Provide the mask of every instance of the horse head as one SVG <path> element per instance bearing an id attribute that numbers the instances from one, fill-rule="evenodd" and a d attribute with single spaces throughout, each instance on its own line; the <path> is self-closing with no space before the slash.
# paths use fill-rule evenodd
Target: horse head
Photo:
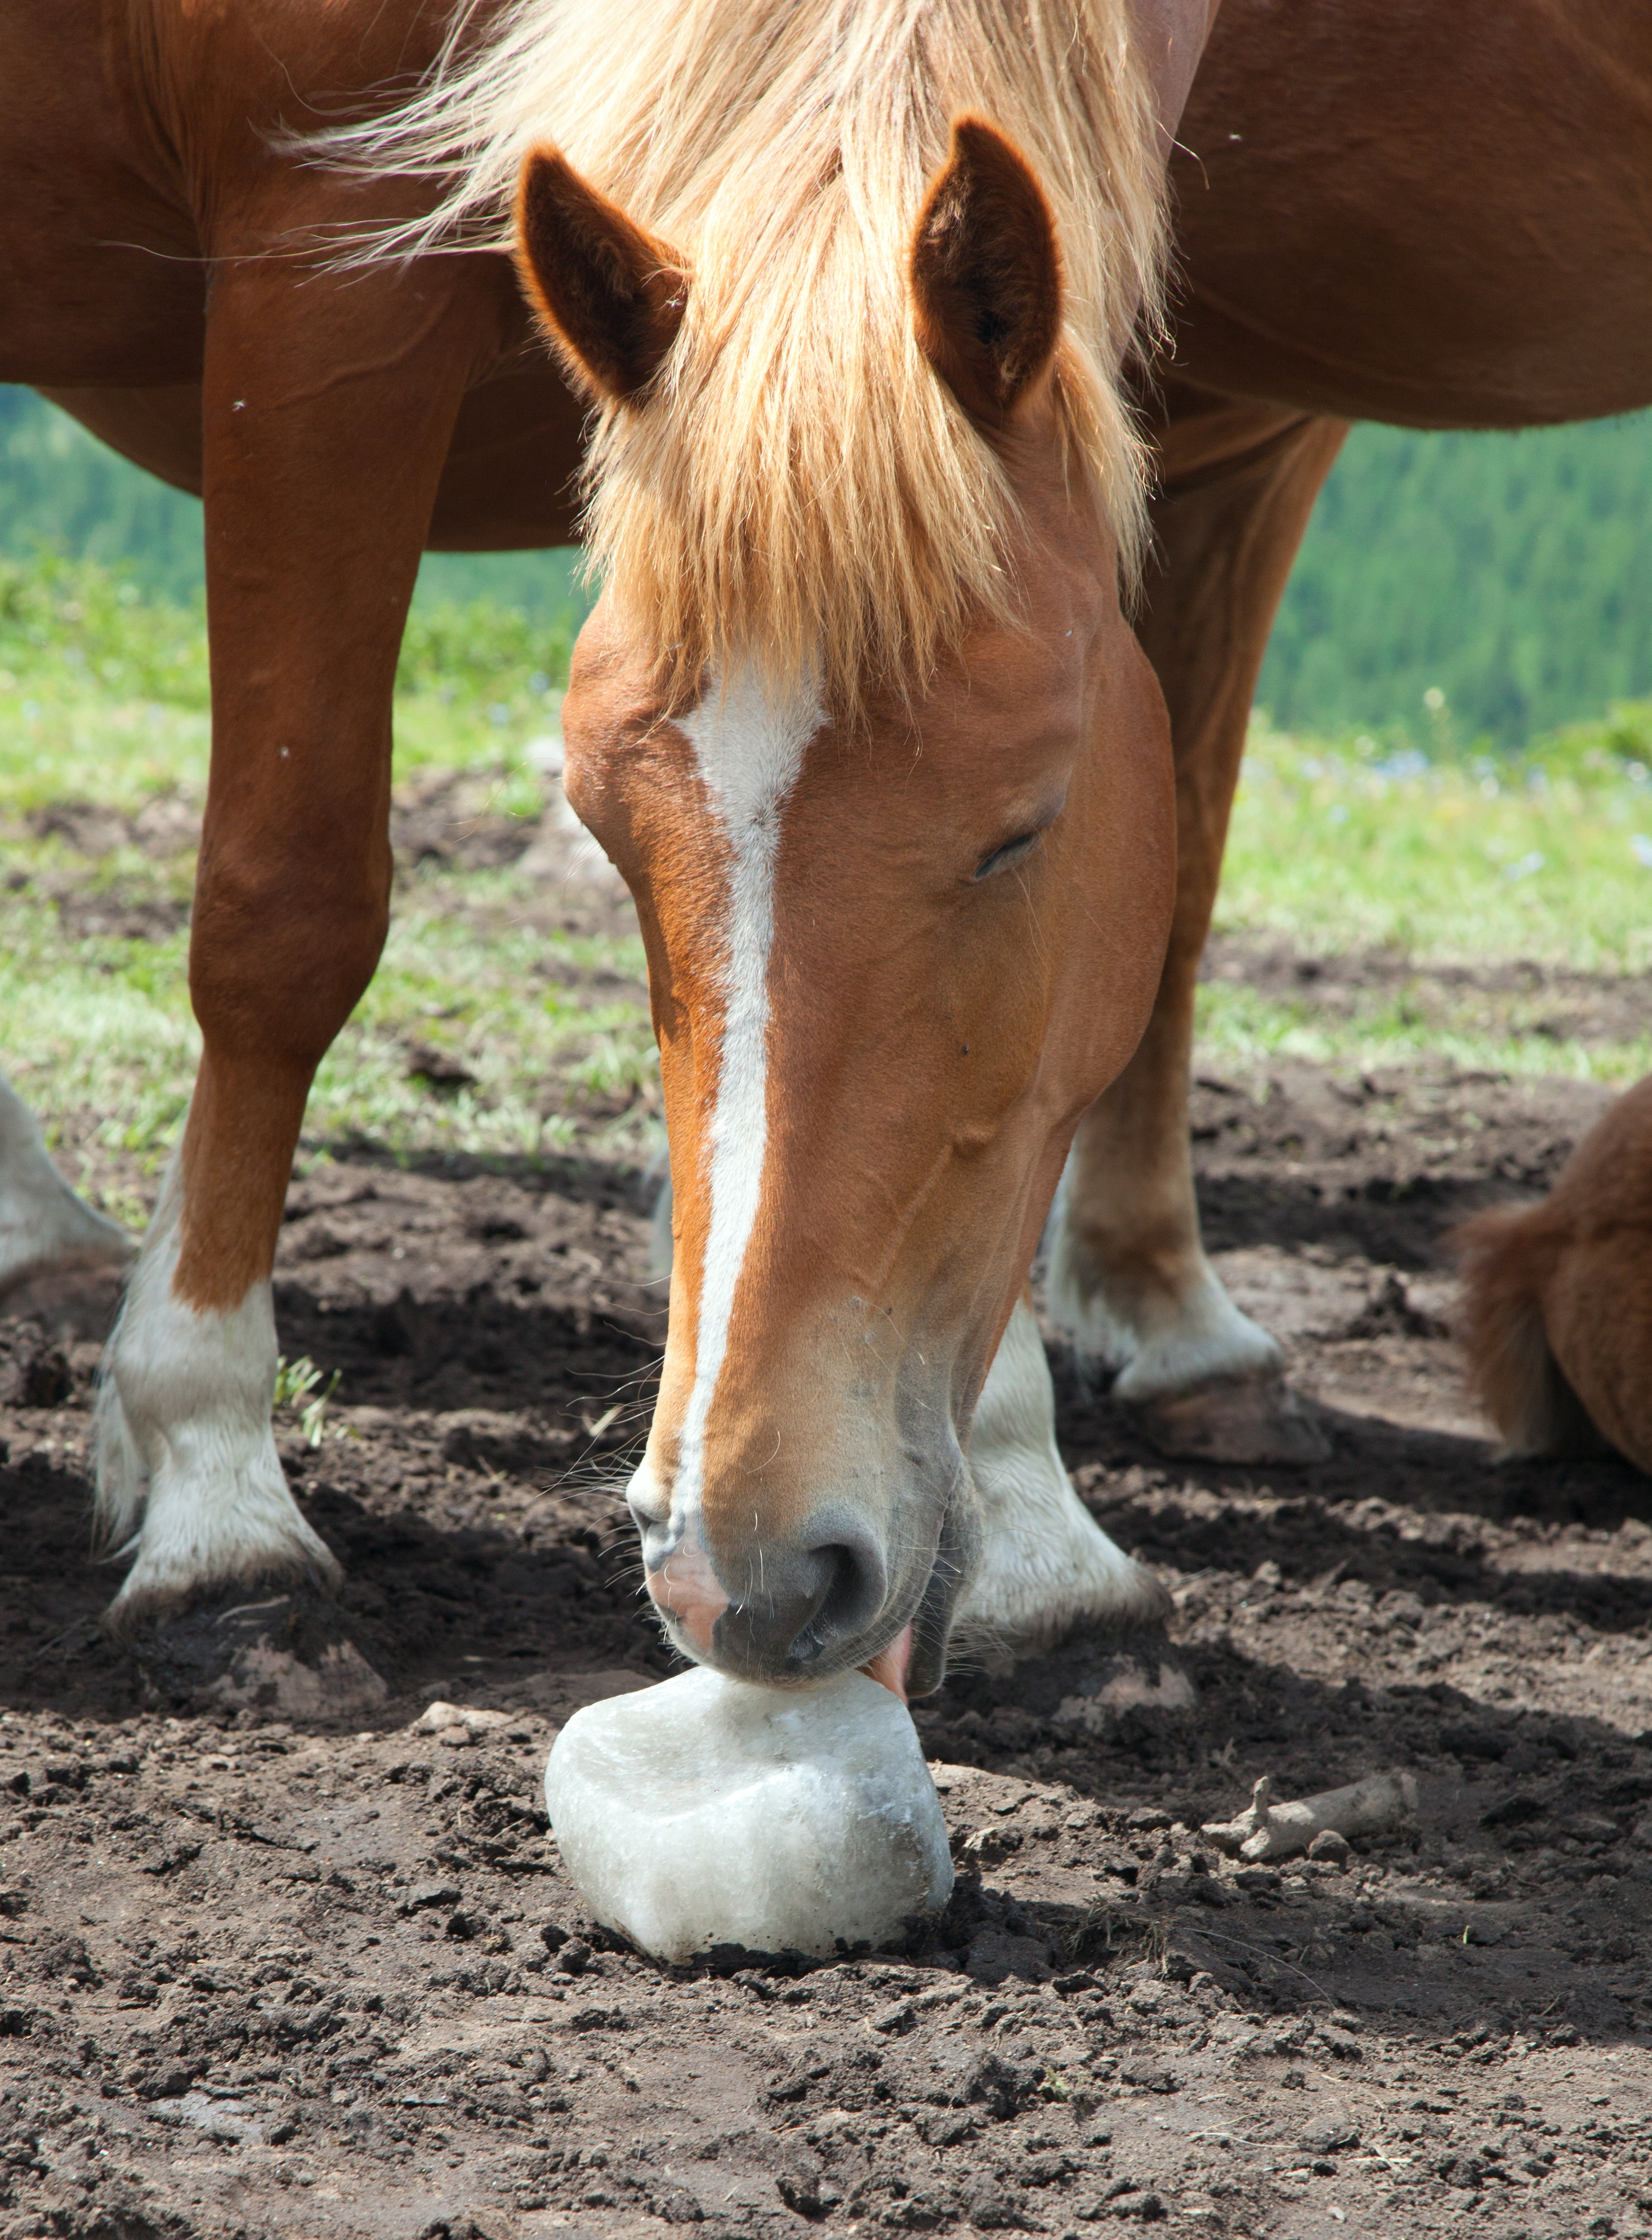
<path id="1" fill-rule="evenodd" d="M 864 615 L 900 593 L 881 580 L 878 522 L 843 530 L 815 636 L 783 658 L 771 604 L 764 637 L 703 615 L 685 676 L 681 622 L 663 624 L 619 570 L 580 635 L 563 713 L 568 798 L 629 882 L 643 922 L 675 1188 L 669 1331 L 656 1417 L 629 1493 L 652 1595 L 679 1646 L 729 1673 L 768 1683 L 803 1682 L 857 1665 L 916 1692 L 940 1683 L 953 1607 L 970 1575 L 979 1532 L 967 1451 L 972 1410 L 1031 1259 L 1075 1123 L 1127 1060 L 1153 1003 L 1172 897 L 1175 848 L 1168 727 L 1157 684 L 1122 610 L 1117 531 L 1076 449 L 1060 250 L 1049 205 L 1027 159 L 989 123 L 963 117 L 906 228 L 899 288 L 913 448 L 935 418 L 999 505 L 993 583 L 920 661 L 873 657 Z M 642 228 L 548 150 L 529 158 L 518 205 L 518 263 L 550 337 L 621 442 L 642 444 L 656 482 L 701 441 L 705 400 L 679 363 L 702 283 L 696 261 Z M 803 508 L 837 502 L 825 474 L 794 493 Z M 804 339 L 852 366 L 852 338 L 829 333 Z M 860 400 L 847 383 L 837 397 L 845 452 Z M 761 520 L 743 532 L 756 575 L 766 561 Z M 798 437 L 772 470 L 803 480 Z M 898 535 L 949 534 L 921 518 Z M 773 563 L 798 572 L 794 543 Z"/>

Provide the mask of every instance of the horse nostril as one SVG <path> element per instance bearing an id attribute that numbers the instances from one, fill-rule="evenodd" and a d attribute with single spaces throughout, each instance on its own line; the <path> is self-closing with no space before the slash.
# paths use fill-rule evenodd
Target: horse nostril
<path id="1" fill-rule="evenodd" d="M 669 1522 L 644 1522 L 638 1520 L 639 1537 L 645 1570 L 649 1573 L 658 1572 L 670 1559 L 680 1543 Z"/>
<path id="2" fill-rule="evenodd" d="M 638 1535 L 647 1570 L 657 1571 L 677 1546 L 679 1536 L 672 1526 L 668 1503 L 661 1501 L 654 1485 L 639 1470 L 627 1488 L 627 1504 Z"/>
<path id="3" fill-rule="evenodd" d="M 809 1540 L 773 1540 L 742 1551 L 744 1591 L 733 1595 L 716 1620 L 713 1662 L 762 1683 L 800 1679 L 859 1660 L 853 1652 L 883 1611 L 887 1595 L 887 1566 L 872 1530 L 842 1505 L 817 1514 Z"/>
<path id="4" fill-rule="evenodd" d="M 873 1550 L 836 1542 L 809 1551 L 809 1561 L 821 1583 L 818 1600 L 808 1622 L 791 1643 L 790 1657 L 801 1663 L 814 1663 L 831 1644 L 862 1633 L 881 1610 L 884 1596 L 884 1567 Z"/>

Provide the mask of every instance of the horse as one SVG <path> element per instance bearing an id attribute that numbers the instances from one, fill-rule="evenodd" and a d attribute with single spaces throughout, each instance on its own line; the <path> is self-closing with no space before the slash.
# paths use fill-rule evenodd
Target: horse
<path id="1" fill-rule="evenodd" d="M 629 1489 L 652 1596 L 684 1650 L 742 1677 L 783 1683 L 863 1665 L 903 1692 L 938 1685 L 959 1605 L 1000 1644 L 1045 1640 L 1088 1611 L 1159 1613 L 1162 1590 L 1089 1519 L 1055 1454 L 1049 1371 L 1025 1299 L 1026 1274 L 1073 1128 L 1139 1039 L 1157 979 L 1175 887 L 1170 748 L 1162 697 L 1122 600 L 1142 543 L 1141 463 L 1120 373 L 1137 317 L 1158 300 L 1167 150 L 1206 30 L 1205 0 L 1021 0 L 1016 9 L 649 0 L 618 41 L 596 0 L 530 0 L 485 20 L 352 0 L 321 16 L 259 4 L 205 14 L 161 0 L 146 13 L 29 15 L 4 32 L 3 376 L 37 385 L 122 450 L 203 496 L 214 730 L 190 961 L 203 1053 L 189 1116 L 106 1353 L 94 1429 L 100 1530 L 131 1559 L 109 1621 L 128 1640 L 223 1629 L 217 1701 L 275 1695 L 296 1602 L 339 1575 L 284 1483 L 271 1437 L 273 1246 L 310 1077 L 371 975 L 387 923 L 390 683 L 420 550 L 563 542 L 583 527 L 609 577 L 577 647 L 564 715 L 568 796 L 632 884 L 648 949 L 676 1209 L 669 1342 L 648 1452 Z M 358 1709 L 373 1681 L 337 1643 L 313 1661 L 338 1711 Z M 996 1355 L 999 1471 L 989 1406 L 975 1476 L 964 1451 Z M 0 1176 L 44 1193 L 36 1140 Z M 251 1607 L 275 1614 L 243 1656 Z"/>
<path id="2" fill-rule="evenodd" d="M 268 1263 L 290 1143 L 310 1070 L 377 952 L 389 879 L 382 832 L 393 656 L 420 543 L 456 550 L 562 541 L 575 533 L 582 402 L 533 343 L 501 249 L 485 242 L 343 272 L 323 244 L 342 234 L 421 222 L 434 197 L 423 176 L 297 161 L 294 126 L 390 103 L 431 67 L 443 24 L 397 4 L 292 26 L 255 10 L 173 23 L 134 44 L 125 20 L 68 10 L 8 25 L 0 103 L 8 193 L 0 223 L 0 374 L 40 385 L 120 450 L 206 499 L 216 743 L 193 968 L 208 1048 L 184 1150 L 204 1179 L 244 1165 L 258 1202 L 223 1231 L 224 1292 Z M 1227 0 L 1208 37 L 1202 10 L 1139 18 L 1162 130 L 1181 112 L 1170 170 L 1179 272 L 1170 343 L 1138 351 L 1133 380 L 1158 458 L 1149 548 L 1133 620 L 1169 704 L 1178 871 L 1170 937 L 1146 1030 L 1131 1060 L 1078 1124 L 1051 1233 L 1050 1303 L 1075 1350 L 1163 1443 L 1244 1459 L 1306 1459 L 1322 1443 L 1280 1380 L 1277 1346 L 1223 1294 L 1202 1250 L 1185 1130 L 1193 993 L 1260 655 L 1299 537 L 1350 418 L 1508 428 L 1635 408 L 1652 395 L 1647 337 L 1649 25 L 1625 0 L 1564 15 L 1519 0 L 1492 52 L 1436 9 L 1365 0 Z M 292 1525 L 259 1452 L 267 1501 L 244 1531 L 232 1497 L 185 1533 L 143 1530 L 122 1612 L 166 1611 L 208 1586 L 331 1561 Z M 1039 1638 L 1069 1620 L 1140 1610 L 1144 1583 L 1124 1563 L 1081 1562 L 1053 1595 L 1029 1584 L 1019 1607 Z M 1054 1512 L 1063 1500 L 1020 1310 L 1016 1406 L 1003 1420 Z M 138 1495 L 118 1491 L 104 1508 L 115 1537 L 139 1527 Z M 900 1083 L 910 1070 L 899 1040 L 883 1052 Z"/>
<path id="3" fill-rule="evenodd" d="M 1202 1250 L 1189 1153 L 1188 1106 L 1196 974 L 1212 912 L 1254 690 L 1272 619 L 1311 509 L 1352 420 L 1374 419 L 1419 428 L 1521 428 L 1630 411 L 1652 400 L 1652 16 L 1625 0 L 1563 9 L 1519 0 L 1500 12 L 1495 42 L 1473 38 L 1459 15 L 1418 0 L 1307 0 L 1282 10 L 1265 0 L 1225 0 L 1181 123 L 1171 172 L 1181 297 L 1151 404 L 1160 460 L 1151 554 L 1136 630 L 1166 692 L 1176 747 L 1179 875 L 1173 930 L 1150 1023 L 1129 1064 L 1079 1126 L 1052 1229 L 1048 1302 L 1078 1360 L 1162 1450 L 1242 1463 L 1309 1463 L 1329 1451 L 1322 1430 L 1282 1381 L 1279 1345 L 1228 1297 Z"/>
<path id="4" fill-rule="evenodd" d="M 1652 1077 L 1619 1097 L 1570 1153 L 1548 1197 L 1535 1207 L 1488 1209 L 1455 1232 L 1463 1278 L 1462 1323 L 1471 1386 L 1500 1434 L 1506 1456 L 1597 1454 L 1613 1448 L 1643 1471 L 1652 1472 L 1652 1299 L 1646 1272 L 1652 1261 Z"/>

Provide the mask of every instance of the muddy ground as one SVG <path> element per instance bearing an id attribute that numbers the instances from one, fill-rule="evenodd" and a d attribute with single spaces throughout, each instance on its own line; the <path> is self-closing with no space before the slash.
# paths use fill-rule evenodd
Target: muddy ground
<path id="1" fill-rule="evenodd" d="M 539 1811 L 544 1754 L 571 1709 L 671 1669 L 644 1612 L 616 1489 L 647 1411 L 663 1306 L 647 1272 L 643 1177 L 610 1164 L 406 1163 L 343 1147 L 294 1187 L 277 1275 L 283 1349 L 341 1374 L 317 1447 L 284 1412 L 283 1456 L 308 1515 L 347 1563 L 351 1618 L 394 1700 L 357 1732 L 177 1716 L 97 1630 L 115 1573 L 88 1561 L 86 1444 L 97 1310 L 38 1293 L 0 1328 L 0 2240 L 193 2240 L 193 2236 L 590 2236 L 1104 2230 L 1116 2221 L 1231 2235 L 1625 2235 L 1652 2230 L 1652 1485 L 1616 1463 L 1494 1466 L 1448 1337 L 1449 1225 L 1492 1197 L 1540 1190 L 1603 1099 L 1578 1083 L 1413 1074 L 1348 1079 L 1303 1070 L 1198 1087 L 1196 1145 L 1207 1232 L 1235 1294 L 1280 1332 L 1334 1437 L 1324 1464 L 1274 1472 L 1168 1462 L 1057 1363 L 1063 1450 L 1097 1517 L 1170 1583 L 1196 1708 L 1097 1721 L 1076 1711 L 1103 1646 L 1087 1640 L 1006 1676 L 961 1673 L 916 1715 L 954 1833 L 960 1883 L 949 1916 L 916 1948 L 815 1966 L 665 1971 L 616 1946 L 583 1917 Z M 1416 1777 L 1417 1822 L 1336 1862 L 1236 1870 L 1193 1831 L 1239 1809 L 1258 1774 L 1295 1796 L 1395 1767 Z M 1287 976 L 1330 1003 L 1371 961 L 1316 966 L 1229 942 L 1213 968 Z M 1568 985 L 1556 1000 L 1612 1012 L 1623 990 Z M 435 1699 L 474 1715 L 436 1733 L 414 1728 Z"/>

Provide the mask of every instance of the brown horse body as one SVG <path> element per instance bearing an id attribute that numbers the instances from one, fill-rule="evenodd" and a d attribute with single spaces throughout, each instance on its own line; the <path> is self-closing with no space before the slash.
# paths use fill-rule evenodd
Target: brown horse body
<path id="1" fill-rule="evenodd" d="M 1175 923 L 1153 1020 L 1131 1063 L 1080 1127 L 1052 1244 L 1052 1303 L 1082 1355 L 1119 1372 L 1116 1389 L 1168 1448 L 1254 1461 L 1309 1458 L 1322 1443 L 1279 1383 L 1279 1349 L 1227 1300 L 1202 1252 L 1189 1156 L 1187 1108 L 1196 977 L 1213 907 L 1254 689 L 1274 613 L 1315 499 L 1351 421 L 1369 417 L 1426 428 L 1515 428 L 1628 411 L 1652 400 L 1652 17 L 1629 0 L 1564 8 L 1518 0 L 1490 23 L 1419 0 L 1308 0 L 1285 10 L 1263 0 L 1225 0 L 1182 120 L 1172 173 L 1178 260 L 1185 275 L 1172 359 L 1156 392 L 1163 483 L 1154 510 L 1157 555 L 1136 630 L 1166 690 L 1176 757 L 1179 865 Z"/>
<path id="2" fill-rule="evenodd" d="M 505 259 L 479 252 L 338 272 L 323 253 L 340 233 L 417 217 L 428 190 L 416 181 L 344 176 L 299 160 L 281 137 L 356 114 L 371 90 L 413 83 L 441 40 L 444 12 L 380 4 L 103 7 L 82 3 L 14 14 L 0 37 L 0 377 L 36 383 L 131 458 L 204 497 L 215 736 L 192 947 L 190 987 L 206 1045 L 176 1182 L 169 1295 L 227 1318 L 269 1271 L 290 1159 L 313 1068 L 371 976 L 387 921 L 390 684 L 420 550 L 539 545 L 571 537 L 583 410 L 536 343 Z M 1222 1296 L 1200 1251 L 1184 1128 L 1194 971 L 1207 928 L 1256 670 L 1299 535 L 1350 418 L 1511 426 L 1622 410 L 1652 399 L 1652 26 L 1629 0 L 1559 14 L 1532 1 L 1501 19 L 1497 50 L 1432 7 L 1227 1 L 1182 129 L 1175 178 L 1185 286 L 1174 363 L 1157 390 L 1163 485 L 1141 638 L 1162 681 L 1174 725 L 1182 872 L 1157 1007 L 1134 1061 L 1080 1126 L 1056 1245 L 1057 1301 L 1081 1349 L 1121 1370 L 1121 1392 L 1153 1407 L 1243 1392 L 1239 1443 L 1289 1448 L 1302 1430 L 1270 1383 L 1277 1351 Z M 141 1554 L 129 1612 L 165 1609 L 208 1581 L 331 1558 L 283 1516 L 267 1530 L 189 1530 Z M 1144 7 L 1162 118 L 1175 119 L 1204 33 L 1203 7 Z M 275 1489 L 227 1476 L 225 1517 L 279 1505 Z M 156 1410 L 177 1409 L 190 1374 L 181 1357 L 154 1370 Z M 136 1492 L 110 1519 L 122 1537 L 141 1517 Z M 1124 1015 L 1116 988 L 1097 984 L 1094 1005 Z"/>
<path id="3" fill-rule="evenodd" d="M 1652 1077 L 1622 1097 L 1574 1150 L 1547 1199 L 1533 1208 L 1495 1208 L 1466 1224 L 1456 1238 L 1464 1276 L 1463 1330 L 1471 1384 L 1511 1455 L 1596 1452 L 1604 1440 L 1642 1470 L 1652 1474 L 1652 1292 L 1646 1277 L 1652 1259 Z"/>
<path id="4" fill-rule="evenodd" d="M 1003 688 L 975 697 L 949 629 L 942 694 L 964 703 L 949 732 L 923 693 L 923 758 L 892 820 L 851 813 L 866 783 L 853 705 L 817 706 L 796 740 L 807 778 L 775 791 L 747 837 L 730 803 L 771 754 L 772 680 L 728 676 L 700 710 L 648 709 L 649 657 L 608 625 L 584 653 L 578 782 L 639 880 L 667 1068 L 682 1230 L 659 1470 L 682 1490 L 685 1451 L 709 1453 L 722 1523 L 727 1645 L 685 1634 L 697 1651 L 784 1677 L 805 1635 L 820 1668 L 878 1657 L 928 1608 L 917 1664 L 935 1677 L 979 1526 L 960 1448 L 1076 1117 L 1122 1063 L 1146 1017 L 1170 898 L 1169 745 L 1160 694 L 1119 613 L 1116 530 L 1093 480 L 1140 277 L 1156 224 L 1162 160 L 1205 34 L 1206 0 L 1094 0 L 1094 75 L 1069 70 L 1074 19 L 1028 0 L 1036 56 L 966 4 L 907 38 L 903 99 L 869 104 L 859 153 L 926 97 L 969 106 L 969 54 L 1043 96 L 1051 181 L 1096 223 L 1069 230 L 1066 258 L 1087 285 L 1063 339 L 1060 271 L 1037 180 L 1013 155 L 941 174 L 935 115 L 884 176 L 893 256 L 853 277 L 866 209 L 849 214 L 851 303 L 873 283 L 905 310 L 891 349 L 931 443 L 962 445 L 1011 515 L 1035 493 L 1040 543 L 1001 554 L 1051 606 L 1049 682 L 1016 677 L 1042 641 L 970 641 Z M 268 1274 L 310 1078 L 376 964 L 387 920 L 390 683 L 420 550 L 566 542 L 585 411 L 534 333 L 507 258 L 477 251 L 341 265 L 338 243 L 418 221 L 436 190 L 405 170 L 330 168 L 290 137 L 396 106 L 438 50 L 448 12 L 345 4 L 34 10 L 7 26 L 0 61 L 0 376 L 36 383 L 134 459 L 203 497 L 215 721 L 190 972 L 204 1053 L 182 1143 L 105 1361 L 97 1458 L 103 1529 L 135 1557 L 113 1615 L 123 1628 L 164 1618 L 199 1592 L 337 1570 L 290 1498 L 267 1430 L 275 1346 Z M 696 1291 L 723 1224 L 698 1146 L 722 1120 L 723 1057 L 764 1050 L 739 987 L 742 865 L 771 902 L 772 980 L 806 988 L 817 924 L 808 882 L 828 869 L 866 941 L 832 1028 L 851 1054 L 886 1002 L 890 1052 L 921 1008 L 906 932 L 969 925 L 937 953 L 953 974 L 956 1016 L 929 1027 L 969 1068 L 961 1103 L 938 1077 L 906 1084 L 893 1128 L 864 1095 L 841 1106 L 890 1143 L 888 1175 L 835 1166 L 868 1200 L 829 1232 L 850 1286 L 816 1336 L 880 1383 L 823 1551 L 785 1535 L 819 1503 L 805 1451 L 839 1452 L 835 1427 L 788 1411 L 803 1354 L 784 1343 L 805 1262 L 773 1225 L 823 1219 L 789 1163 L 826 1106 L 769 1097 L 784 1214 L 762 1208 L 760 1267 L 719 1266 L 718 1328 L 735 1331 L 727 1374 L 707 1370 Z M 1111 1598 L 1139 1607 L 1158 1591 L 1083 1517 L 1045 1441 L 1068 1537 Z M 1010 1018 L 1029 976 L 995 953 L 993 924 L 1024 952 L 1075 917 L 1083 939 L 1045 942 L 1037 1017 Z M 783 817 L 835 826 L 836 855 L 764 854 Z M 909 760 L 914 706 L 896 689 L 865 721 Z M 1011 277 L 1039 239 L 1051 276 L 1038 317 Z M 975 872 L 1036 850 L 1070 789 L 1075 805 L 1036 864 L 981 883 Z M 909 244 L 929 171 L 937 205 L 928 263 Z M 1060 461 L 1080 396 L 1087 470 L 1070 486 Z M 690 326 L 716 256 L 691 232 Z M 969 524 L 957 510 L 916 527 L 932 553 Z M 994 762 L 977 731 L 1024 730 L 1024 752 Z M 663 37 L 734 17 L 658 10 Z M 693 1567 L 676 1523 L 672 1547 L 662 1605 Z M 863 868 L 908 912 L 893 939 Z M 630 707 L 611 710 L 590 680 L 622 680 L 629 662 Z M 603 357 L 579 335 L 572 357 L 599 390 Z M 765 39 L 722 37 L 721 52 L 763 64 Z M 767 1417 L 790 1443 L 744 1463 Z M 956 1240 L 992 1229 L 979 1270 Z M 634 792 L 645 754 L 659 763 L 660 788 Z M 927 365 L 914 387 L 912 316 Z"/>

